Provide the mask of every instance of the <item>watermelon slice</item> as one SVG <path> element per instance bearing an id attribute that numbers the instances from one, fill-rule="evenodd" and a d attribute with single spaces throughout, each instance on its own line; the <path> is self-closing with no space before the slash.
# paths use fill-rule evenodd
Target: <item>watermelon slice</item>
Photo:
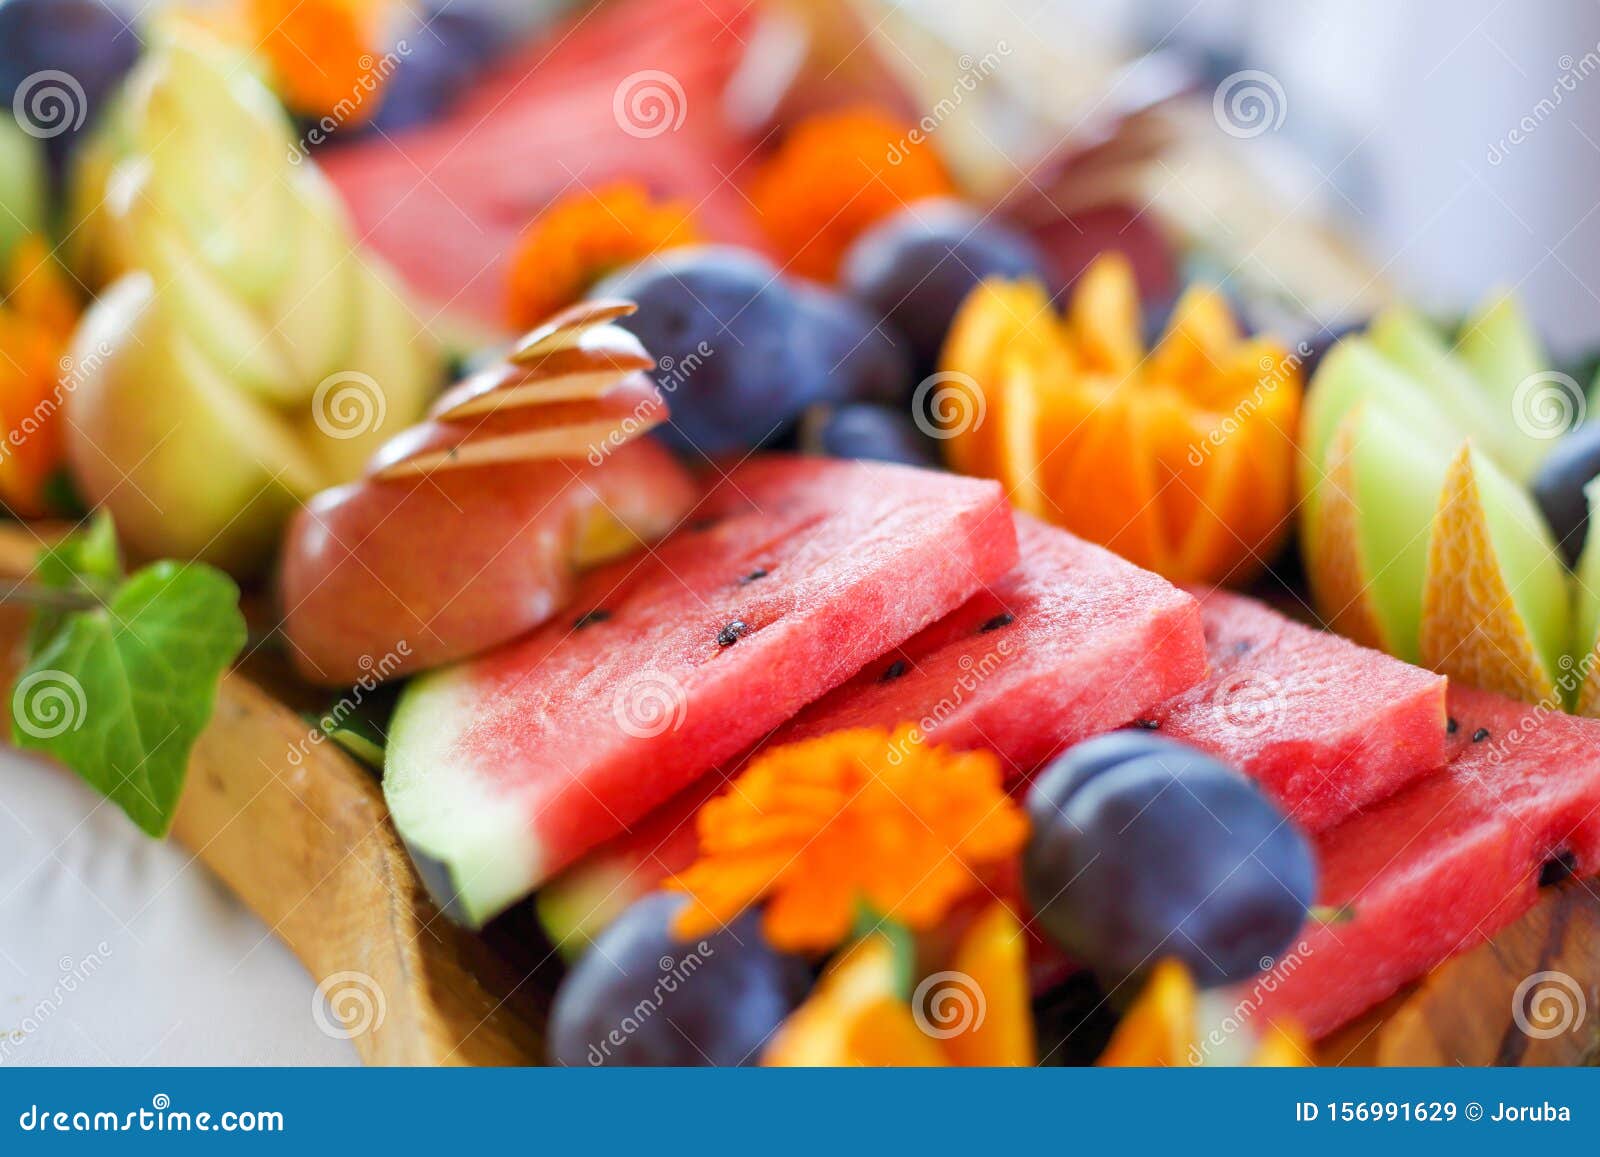
<path id="1" fill-rule="evenodd" d="M 899 648 L 882 655 L 772 736 L 769 746 L 844 728 L 916 722 L 933 741 L 959 748 L 990 747 L 1021 777 L 1065 746 L 1127 722 L 1205 675 L 1204 640 L 1196 601 L 1161 578 L 1065 532 L 1019 514 L 1016 519 L 1021 561 L 1008 575 Z M 540 918 L 555 944 L 579 948 L 637 898 L 692 862 L 697 850 L 694 819 L 700 804 L 742 768 L 742 759 L 651 813 L 641 824 L 585 857 L 540 891 Z"/>
<path id="2" fill-rule="evenodd" d="M 413 292 L 435 309 L 494 327 L 504 325 L 508 261 L 529 221 L 563 195 L 620 181 L 637 183 L 663 199 L 681 199 L 694 208 L 695 224 L 707 239 L 761 247 L 763 237 L 734 176 L 756 151 L 722 114 L 724 90 L 740 60 L 758 12 L 747 0 L 620 0 L 590 7 L 509 54 L 483 75 L 446 116 L 413 129 L 340 143 L 317 156 L 352 213 L 363 239 L 400 271 Z"/>
<path id="3" fill-rule="evenodd" d="M 1534 905 L 1545 866 L 1554 863 L 1580 877 L 1600 872 L 1600 724 L 1468 689 L 1452 686 L 1449 709 L 1456 724 L 1451 765 L 1318 837 L 1323 903 L 1350 908 L 1351 920 L 1308 927 L 1300 941 L 1256 987 L 1251 1000 L 1263 1015 L 1291 1018 L 1318 1037 L 1350 1020 L 1450 956 L 1491 937 Z"/>
<path id="4" fill-rule="evenodd" d="M 1163 733 L 1207 751 L 1246 771 L 1307 830 L 1319 831 L 1394 793 L 1413 779 L 1444 766 L 1446 754 L 1446 679 L 1336 636 L 1298 624 L 1254 600 L 1220 591 L 1201 592 L 1200 596 L 1212 675 L 1151 714 Z"/>
<path id="5" fill-rule="evenodd" d="M 384 786 L 390 810 L 430 889 L 448 913 L 473 925 L 485 921 L 570 862 L 761 738 L 804 706 L 1004 574 L 1017 559 L 1012 517 L 998 484 L 884 464 L 771 457 L 749 460 L 710 491 L 687 526 L 642 557 L 591 573 L 570 603 L 575 615 L 470 662 L 421 676 L 405 690 L 392 723 Z"/>

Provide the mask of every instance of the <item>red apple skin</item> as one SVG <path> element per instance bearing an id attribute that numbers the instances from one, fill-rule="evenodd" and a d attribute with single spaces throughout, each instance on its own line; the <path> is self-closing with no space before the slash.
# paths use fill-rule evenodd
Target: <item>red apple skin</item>
<path id="1" fill-rule="evenodd" d="M 577 459 L 518 462 L 438 472 L 430 477 L 360 481 L 320 493 L 295 514 L 286 537 L 279 577 L 284 633 L 298 673 L 312 683 L 344 687 L 366 679 L 393 678 L 463 658 L 514 638 L 562 610 L 570 596 L 580 554 L 592 554 L 595 519 L 611 518 L 625 530 L 616 546 L 653 542 L 673 528 L 691 508 L 699 492 L 687 472 L 655 440 L 641 439 L 616 450 L 597 465 Z"/>

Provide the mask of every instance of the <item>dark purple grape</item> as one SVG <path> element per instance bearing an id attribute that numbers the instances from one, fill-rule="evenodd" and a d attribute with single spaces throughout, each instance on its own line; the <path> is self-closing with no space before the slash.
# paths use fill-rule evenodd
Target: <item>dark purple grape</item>
<path id="1" fill-rule="evenodd" d="M 560 985 L 551 1010 L 548 1051 L 551 1064 L 575 1066 L 733 1066 L 755 1064 L 772 1033 L 803 998 L 812 979 L 803 960 L 775 952 L 762 937 L 757 914 L 750 912 L 713 935 L 685 942 L 669 926 L 687 898 L 663 891 L 637 901 L 597 939 Z"/>
<path id="2" fill-rule="evenodd" d="M 386 132 L 395 132 L 433 119 L 442 114 L 498 52 L 507 38 L 504 22 L 492 6 L 480 0 L 429 0 L 415 25 L 397 42 L 393 50 L 399 62 L 384 87 L 382 101 L 371 123 Z"/>
<path id="3" fill-rule="evenodd" d="M 821 395 L 819 360 L 797 352 L 796 302 L 790 286 L 765 259 L 749 251 L 727 246 L 697 246 L 668 250 L 595 287 L 595 297 L 621 297 L 637 302 L 638 312 L 618 322 L 634 333 L 659 363 L 655 378 L 671 409 L 671 421 L 657 432 L 674 448 L 692 457 L 711 457 L 767 444 L 789 433 L 807 401 Z"/>
<path id="4" fill-rule="evenodd" d="M 801 429 L 801 448 L 807 453 L 838 458 L 891 462 L 936 469 L 941 463 L 935 443 L 915 425 L 905 410 L 860 403 L 834 407 L 817 407 L 808 413 Z"/>
<path id="5" fill-rule="evenodd" d="M 0 95 L 8 109 L 16 111 L 23 128 L 43 141 L 57 181 L 74 144 L 93 126 L 95 116 L 140 56 L 143 47 L 136 27 L 139 7 L 122 5 L 118 0 L 3 0 L 0 4 Z"/>
<path id="6" fill-rule="evenodd" d="M 803 283 L 794 286 L 794 357 L 809 367 L 801 374 L 813 387 L 813 395 L 804 399 L 806 404 L 872 402 L 893 406 L 906 404 L 914 385 L 907 339 L 853 300 L 817 286 Z"/>
<path id="7" fill-rule="evenodd" d="M 1168 956 L 1181 960 L 1204 986 L 1247 978 L 1280 953 L 1300 929 L 1315 895 L 1316 868 L 1307 838 L 1239 772 L 1191 748 L 1154 736 L 1131 733 L 1096 741 L 1097 750 L 1071 752 L 1040 777 L 1027 799 L 1033 830 L 1024 858 L 1024 887 L 1041 926 L 1052 939 L 1107 980 L 1118 981 Z"/>
<path id="8" fill-rule="evenodd" d="M 1044 261 L 1031 241 L 1019 231 L 960 202 L 945 200 L 917 202 L 861 234 L 844 256 L 839 284 L 851 295 L 908 337 L 917 375 L 933 370 L 946 333 L 961 303 L 979 281 L 992 276 L 1046 280 Z"/>
<path id="9" fill-rule="evenodd" d="M 1569 566 L 1576 566 L 1586 541 L 1589 519 L 1589 504 L 1584 487 L 1600 474 L 1600 419 L 1577 427 L 1563 436 L 1545 458 L 1532 482 L 1534 497 L 1554 535 Z"/>

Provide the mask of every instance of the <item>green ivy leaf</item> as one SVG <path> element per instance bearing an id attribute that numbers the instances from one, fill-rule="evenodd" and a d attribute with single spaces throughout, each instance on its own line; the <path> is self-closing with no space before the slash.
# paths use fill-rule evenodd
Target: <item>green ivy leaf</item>
<path id="1" fill-rule="evenodd" d="M 85 597 L 97 602 L 106 599 L 124 579 L 113 522 L 109 515 L 102 513 L 85 528 L 44 549 L 36 562 L 31 580 L 47 588 Z M 30 654 L 39 652 L 52 640 L 70 612 L 58 609 L 40 608 L 32 617 L 27 643 Z"/>
<path id="2" fill-rule="evenodd" d="M 12 696 L 12 738 L 16 745 L 41 751 L 65 763 L 124 810 L 148 834 L 162 836 L 170 826 L 183 785 L 191 748 L 212 714 L 219 678 L 244 646 L 247 628 L 238 607 L 238 589 L 229 577 L 206 565 L 158 562 L 135 573 L 92 610 L 40 614 L 33 633 L 42 641 L 15 684 Z M 89 587 L 114 579 L 114 538 L 108 556 L 98 523 L 71 548 L 58 547 L 55 562 Z M 41 576 L 54 583 L 63 571 Z"/>

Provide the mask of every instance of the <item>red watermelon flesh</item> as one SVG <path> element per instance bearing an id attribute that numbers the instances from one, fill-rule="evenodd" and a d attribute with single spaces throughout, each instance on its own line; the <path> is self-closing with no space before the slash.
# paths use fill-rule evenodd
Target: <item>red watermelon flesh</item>
<path id="1" fill-rule="evenodd" d="M 1325 829 L 1445 764 L 1447 679 L 1325 632 L 1306 627 L 1251 599 L 1221 591 L 1199 591 L 1211 671 L 1207 679 L 1151 713 L 1163 733 L 1207 751 L 1247 772 L 1308 831 Z"/>
<path id="2" fill-rule="evenodd" d="M 1317 837 L 1323 904 L 1350 907 L 1349 921 L 1307 927 L 1300 942 L 1247 998 L 1263 1015 L 1293 1019 L 1317 1037 L 1339 1027 L 1453 955 L 1493 936 L 1533 906 L 1543 865 L 1564 857 L 1579 877 L 1600 872 L 1600 724 L 1465 688 L 1451 687 L 1450 711 L 1457 724 L 1450 766 Z"/>
<path id="3" fill-rule="evenodd" d="M 449 913 L 476 925 L 771 731 L 867 663 L 955 608 L 1016 562 L 1012 516 L 998 484 L 896 466 L 768 456 L 750 460 L 713 487 L 684 528 L 642 556 L 599 569 L 584 580 L 571 602 L 575 620 L 562 619 L 474 660 L 424 675 L 407 686 L 392 721 L 384 792 L 395 820 L 431 889 Z"/>
<path id="4" fill-rule="evenodd" d="M 660 198 L 682 198 L 692 206 L 698 230 L 711 240 L 761 246 L 759 227 L 731 177 L 753 152 L 721 115 L 722 95 L 756 14 L 744 0 L 626 0 L 591 8 L 516 51 L 487 73 L 448 115 L 425 126 L 328 148 L 317 157 L 350 208 L 364 242 L 388 259 L 429 306 L 498 327 L 506 323 L 507 265 L 519 237 L 536 215 L 561 196 L 621 181 L 637 182 Z"/>
<path id="5" fill-rule="evenodd" d="M 1011 572 L 939 622 L 875 660 L 774 734 L 766 747 L 840 729 L 917 722 L 931 741 L 959 748 L 985 747 L 997 752 L 1017 777 L 1027 774 L 1059 749 L 1127 722 L 1205 675 L 1204 640 L 1196 601 L 1161 578 L 1060 530 L 1019 514 L 1016 520 L 1021 561 Z M 538 901 L 541 918 L 555 943 L 580 947 L 634 900 L 691 863 L 697 851 L 694 818 L 702 802 L 741 770 L 747 760 L 738 760 L 653 813 L 638 826 L 585 857 L 544 888 Z"/>

